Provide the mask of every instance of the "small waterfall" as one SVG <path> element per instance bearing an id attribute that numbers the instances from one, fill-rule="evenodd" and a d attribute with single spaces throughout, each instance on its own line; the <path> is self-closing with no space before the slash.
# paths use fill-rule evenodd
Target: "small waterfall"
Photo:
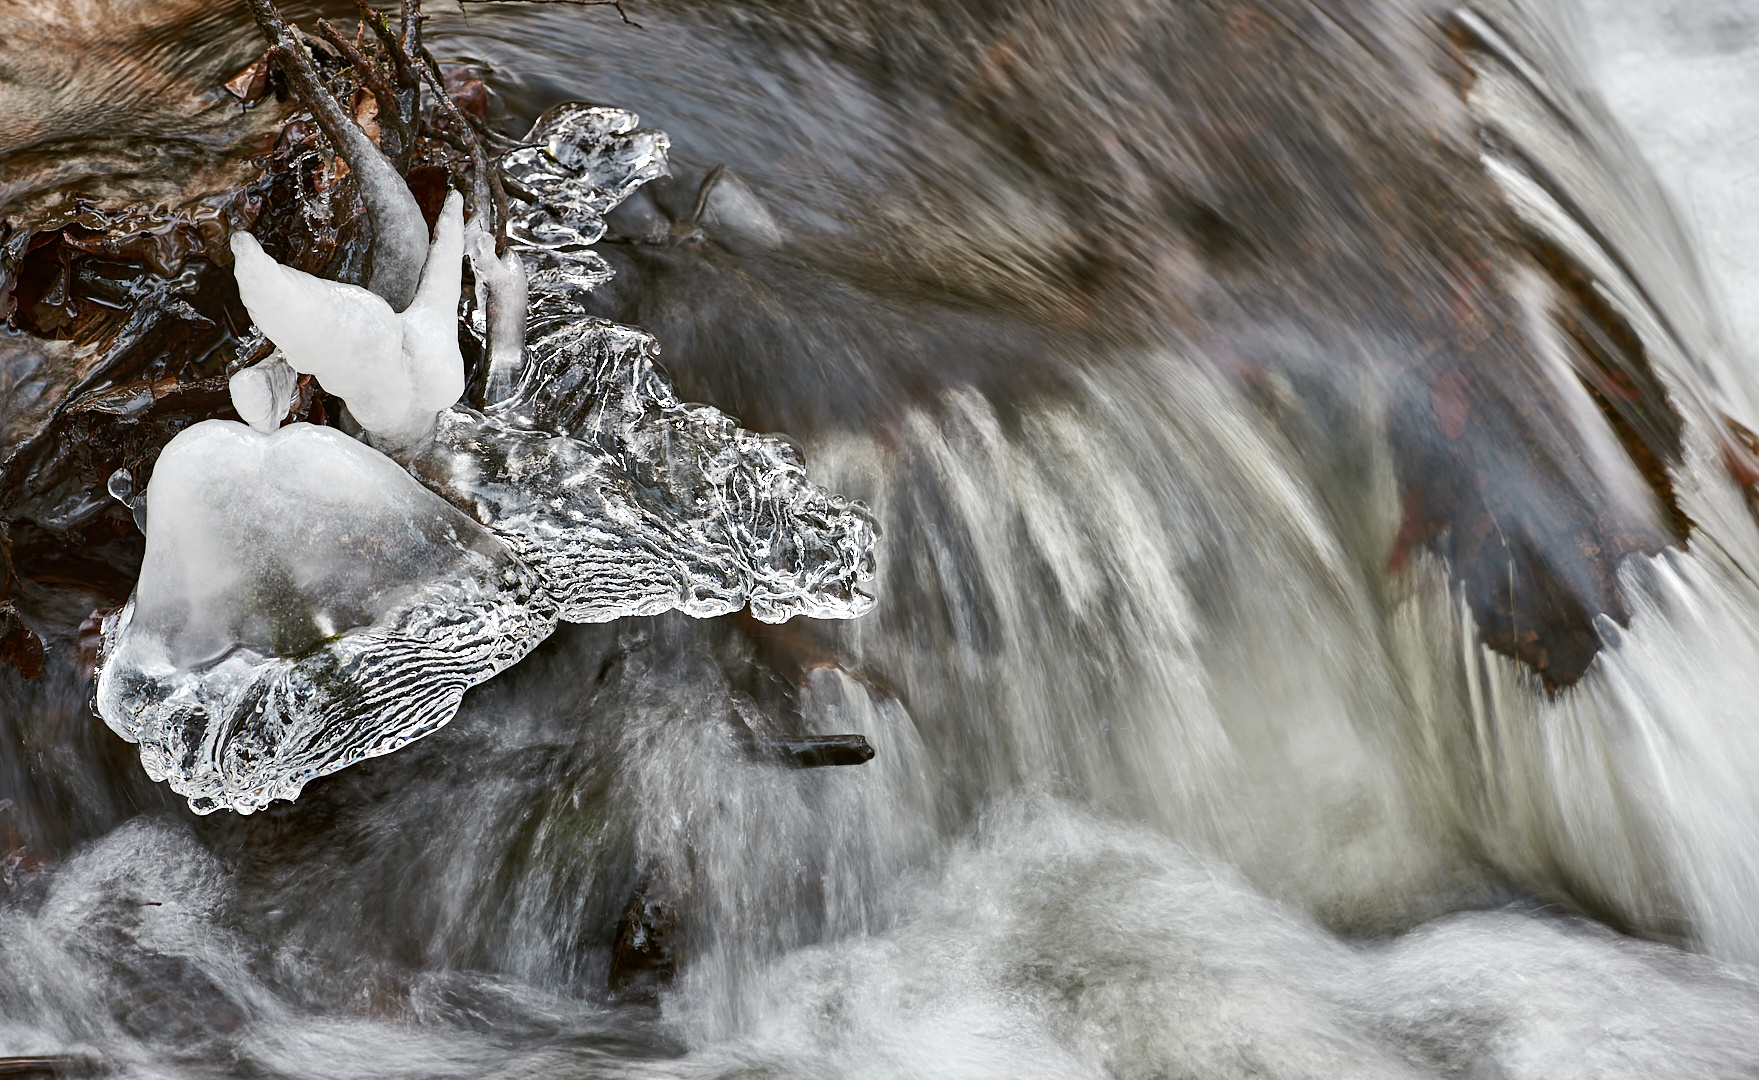
<path id="1" fill-rule="evenodd" d="M 1614 6 L 1594 0 L 1585 19 L 1519 0 L 1479 0 L 1449 13 L 1397 2 L 1234 0 L 1218 6 L 1129 3 L 963 16 L 950 7 L 879 26 L 864 6 L 636 9 L 641 35 L 557 4 L 433 13 L 428 40 L 444 61 L 476 64 L 509 131 L 567 100 L 616 100 L 671 137 L 673 173 L 585 215 L 596 242 L 564 314 L 643 327 L 629 386 L 660 387 L 667 416 L 713 420 L 804 491 L 792 512 L 852 514 L 876 575 L 841 601 L 860 618 L 759 623 L 730 601 L 690 612 L 631 604 L 615 621 L 564 626 L 461 699 L 455 720 L 392 753 L 354 763 L 255 813 L 194 815 L 116 780 L 100 749 L 43 734 L 78 730 L 86 709 L 68 684 L 0 683 L 0 793 L 93 792 L 86 815 L 55 832 L 58 862 L 0 867 L 0 1051 L 126 1075 L 811 1077 L 1719 1077 L 1752 1073 L 1759 1002 L 1759 727 L 1759 440 L 1759 383 L 1717 314 L 1725 257 L 1706 273 L 1641 153 L 1587 80 L 1589 33 L 1637 48 Z M 850 732 L 866 737 L 873 759 L 845 768 L 804 768 L 777 747 Z M 647 464 L 671 476 L 670 437 L 652 436 Z"/>

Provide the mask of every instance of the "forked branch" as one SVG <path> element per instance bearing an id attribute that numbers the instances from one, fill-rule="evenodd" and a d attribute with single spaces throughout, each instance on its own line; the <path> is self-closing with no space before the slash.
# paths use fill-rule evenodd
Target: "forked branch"
<path id="1" fill-rule="evenodd" d="M 509 2 L 555 4 L 569 4 L 575 6 L 613 6 L 625 24 L 641 29 L 641 25 L 630 18 L 625 9 L 622 0 L 460 0 L 460 3 L 494 3 Z"/>
<path id="2" fill-rule="evenodd" d="M 406 308 L 414 296 L 427 255 L 428 230 L 422 212 L 397 169 L 350 116 L 325 85 L 299 36 L 270 0 L 249 0 L 251 9 L 276 58 L 302 104 L 307 107 L 334 148 L 358 178 L 360 195 L 373 233 L 366 287 L 399 310 Z"/>

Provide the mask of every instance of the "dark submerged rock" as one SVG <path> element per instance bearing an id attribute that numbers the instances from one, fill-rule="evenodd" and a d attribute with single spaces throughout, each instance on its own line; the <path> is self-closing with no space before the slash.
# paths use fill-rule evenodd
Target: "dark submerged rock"
<path id="1" fill-rule="evenodd" d="M 1599 295 L 1591 272 L 1519 218 L 1480 158 L 1491 132 L 1462 100 L 1492 52 L 1455 16 L 1415 5 L 1323 0 L 1231 0 L 1226 3 L 939 7 L 900 21 L 895 10 L 831 3 L 806 20 L 785 3 L 748 5 L 736 15 L 697 4 L 666 5 L 674 27 L 723 37 L 740 56 L 767 57 L 777 43 L 826 56 L 860 99 L 889 105 L 857 136 L 810 102 L 789 106 L 792 125 L 821 134 L 816 160 L 792 146 L 764 173 L 732 138 L 710 150 L 757 184 L 790 240 L 768 249 L 691 212 L 698 176 L 687 163 L 652 195 L 671 229 L 629 215 L 600 314 L 650 327 L 668 346 L 668 363 L 686 392 L 724 403 L 749 420 L 809 438 L 844 430 L 891 430 L 899 412 L 955 387 L 971 387 L 1004 417 L 1079 395 L 1056 342 L 1075 339 L 1104 354 L 1171 346 L 1224 371 L 1324 467 L 1350 471 L 1325 410 L 1359 408 L 1364 385 L 1385 396 L 1385 424 L 1405 517 L 1381 568 L 1397 576 L 1418 548 L 1441 554 L 1487 645 L 1524 663 L 1552 691 L 1578 682 L 1600 647 L 1594 616 L 1628 619 L 1616 572 L 1626 557 L 1685 546 L 1691 526 L 1675 502 L 1669 470 L 1680 465 L 1682 418 L 1627 320 Z M 926 578 L 918 596 L 900 566 L 898 604 L 918 613 L 969 607 Z M 674 101 L 688 124 L 713 135 L 741 120 L 699 100 Z M 747 379 L 741 357 L 763 355 L 770 375 Z M 1299 409 L 1283 409 L 1267 386 L 1292 386 Z M 1336 514 L 1359 519 L 1351 492 L 1336 491 Z M 838 336 L 839 321 L 869 326 L 863 341 Z M 1554 377 L 1552 352 L 1572 375 Z"/>
<path id="2" fill-rule="evenodd" d="M 0 603 L 0 661 L 15 667 L 23 678 L 28 680 L 42 677 L 45 656 L 42 640 L 23 620 L 12 601 Z"/>
<path id="3" fill-rule="evenodd" d="M 651 877 L 639 884 L 631 895 L 618 926 L 608 978 L 608 986 L 612 993 L 626 1000 L 652 1000 L 673 978 L 678 967 L 675 949 L 679 918 L 675 900 L 663 877 Z"/>

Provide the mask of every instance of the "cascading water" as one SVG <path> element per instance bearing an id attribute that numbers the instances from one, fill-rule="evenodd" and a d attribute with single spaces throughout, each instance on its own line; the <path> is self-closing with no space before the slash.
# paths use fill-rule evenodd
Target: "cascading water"
<path id="1" fill-rule="evenodd" d="M 1746 342 L 1753 260 L 1713 241 L 1708 286 L 1656 183 L 1577 65 L 1587 67 L 1675 196 L 1687 163 L 1759 157 L 1667 130 L 1656 100 L 1711 126 L 1749 103 L 1683 101 L 1682 50 L 1753 63 L 1759 10 L 1590 3 L 1579 18 L 1502 0 L 1446 12 L 1418 4 L 1235 2 L 961 13 L 630 5 L 641 31 L 564 6 L 481 6 L 429 18 L 433 50 L 485 73 L 501 128 L 521 132 L 560 100 L 614 101 L 670 135 L 674 176 L 622 191 L 602 242 L 533 276 L 531 342 L 560 357 L 611 319 L 654 335 L 670 384 L 648 380 L 646 340 L 499 376 L 514 406 L 443 412 L 437 448 L 405 462 L 555 594 L 595 595 L 580 538 L 458 461 L 501 462 L 531 434 L 587 441 L 583 402 L 647 401 L 592 447 L 635 476 L 623 538 L 674 554 L 661 603 L 608 623 L 565 626 L 467 695 L 442 730 L 308 784 L 257 813 L 193 815 L 112 781 L 73 673 L 0 682 L 0 797 L 84 806 L 38 863 L 9 863 L 0 915 L 0 1052 L 122 1075 L 415 1076 L 1737 1076 L 1759 1067 L 1759 728 L 1759 538 L 1740 430 L 1759 427 Z M 767 497 L 830 537 L 778 571 L 727 517 Z M 742 480 L 674 478 L 651 434 L 684 430 L 756 458 Z M 859 768 L 795 769 L 763 747 L 853 731 L 875 750 Z M 858 589 L 868 520 L 824 491 L 862 499 L 880 530 L 871 612 Z M 709 596 L 681 558 L 732 553 L 737 589 Z M 705 618 L 749 603 L 850 620 Z M 552 388 L 579 370 L 614 373 L 568 398 Z M 1233 175 L 1205 139 L 1252 149 Z M 1735 300 L 1735 336 L 1720 334 L 1716 294 Z M 533 215 L 514 240 L 570 226 Z"/>

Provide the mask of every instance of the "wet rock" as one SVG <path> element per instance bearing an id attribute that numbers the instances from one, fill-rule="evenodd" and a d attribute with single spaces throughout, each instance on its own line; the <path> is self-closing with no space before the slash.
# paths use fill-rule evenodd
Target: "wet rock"
<path id="1" fill-rule="evenodd" d="M 876 753 L 865 737 L 857 734 L 820 736 L 772 737 L 752 734 L 746 742 L 747 749 L 756 759 L 773 761 L 795 768 L 811 768 L 860 765 L 872 759 Z"/>
<path id="2" fill-rule="evenodd" d="M 662 878 L 651 877 L 636 887 L 623 913 L 614 942 L 608 984 L 612 994 L 627 1000 L 648 1000 L 654 997 L 671 982 L 676 972 L 675 940 L 679 924 L 679 913 L 671 890 Z"/>
<path id="3" fill-rule="evenodd" d="M 0 1078 L 33 1078 L 84 1077 L 100 1075 L 105 1071 L 102 1063 L 89 1057 L 70 1055 L 22 1055 L 0 1057 Z"/>
<path id="4" fill-rule="evenodd" d="M 118 993 L 111 1010 L 122 1029 L 139 1039 L 167 1046 L 180 1056 L 199 1059 L 209 1051 L 213 1039 L 238 1033 L 248 1019 L 243 1009 L 201 968 L 183 956 L 129 950 L 116 966 L 115 981 Z"/>
<path id="5" fill-rule="evenodd" d="M 42 641 L 32 629 L 25 624 L 13 602 L 0 602 L 0 663 L 10 664 L 27 680 L 40 678 L 43 673 L 45 653 Z"/>

